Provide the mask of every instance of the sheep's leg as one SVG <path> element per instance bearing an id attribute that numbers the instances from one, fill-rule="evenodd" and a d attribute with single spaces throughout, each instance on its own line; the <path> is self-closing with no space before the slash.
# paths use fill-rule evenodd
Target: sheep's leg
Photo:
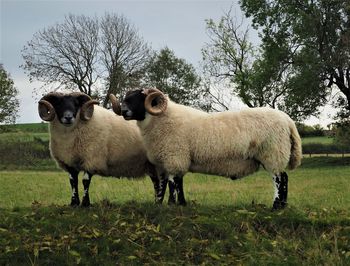
<path id="1" fill-rule="evenodd" d="M 187 204 L 185 198 L 183 188 L 183 176 L 176 175 L 174 178 L 176 193 L 177 191 L 178 200 L 178 204 L 181 205 L 185 206 Z"/>
<path id="2" fill-rule="evenodd" d="M 169 175 L 168 185 L 169 187 L 169 192 L 168 205 L 176 204 L 176 193 L 177 193 L 175 180 L 173 179 L 176 178 L 172 175 Z"/>
<path id="3" fill-rule="evenodd" d="M 150 177 L 152 181 L 154 186 L 155 196 L 155 203 L 160 204 L 163 202 L 164 196 L 165 193 L 168 180 L 165 174 L 161 174 L 158 178 L 158 175 L 150 175 Z"/>
<path id="4" fill-rule="evenodd" d="M 157 196 L 157 201 L 160 203 L 162 203 L 165 195 L 166 189 L 168 182 L 168 177 L 164 174 L 162 174 L 160 180 L 160 185 L 159 190 Z"/>
<path id="5" fill-rule="evenodd" d="M 175 204 L 176 202 L 176 195 L 177 197 L 177 203 L 184 206 L 186 205 L 186 201 L 184 196 L 183 187 L 183 177 L 182 175 L 178 175 L 172 176 L 171 174 L 169 177 L 169 195 L 168 204 Z"/>
<path id="6" fill-rule="evenodd" d="M 78 177 L 79 171 L 76 170 L 72 168 L 68 167 L 67 168 L 67 169 L 70 175 L 69 180 L 70 178 L 70 183 L 72 191 L 71 206 L 79 206 L 80 203 L 78 191 Z"/>
<path id="7" fill-rule="evenodd" d="M 82 182 L 83 184 L 84 189 L 84 193 L 82 201 L 82 205 L 83 207 L 87 207 L 90 206 L 89 191 L 89 187 L 91 182 L 92 174 L 88 172 L 85 172 L 83 176 Z"/>
<path id="8" fill-rule="evenodd" d="M 275 191 L 274 197 L 273 208 L 274 210 L 281 209 L 285 208 L 287 204 L 288 188 L 288 177 L 287 173 L 283 172 L 280 173 L 275 175 L 274 174 L 273 179 Z"/>

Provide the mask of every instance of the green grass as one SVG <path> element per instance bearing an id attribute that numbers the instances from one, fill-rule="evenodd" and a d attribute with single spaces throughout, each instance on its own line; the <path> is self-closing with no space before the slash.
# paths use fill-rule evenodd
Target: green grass
<path id="1" fill-rule="evenodd" d="M 0 125 L 0 132 L 28 132 L 37 133 L 39 132 L 44 133 L 48 132 L 48 123 L 28 123 L 24 124 L 6 125 Z"/>
<path id="2" fill-rule="evenodd" d="M 331 137 L 326 136 L 322 136 L 320 137 L 308 137 L 302 138 L 302 143 L 305 144 L 313 143 L 328 144 L 333 144 L 334 139 Z"/>
<path id="3" fill-rule="evenodd" d="M 85 265 L 99 264 L 104 265 L 176 264 L 207 265 L 227 264 L 260 265 L 350 265 L 350 170 L 349 159 L 325 161 L 319 158 L 312 158 L 305 161 L 304 166 L 289 173 L 289 205 L 285 211 L 271 212 L 273 190 L 271 178 L 264 170 L 243 179 L 234 181 L 220 177 L 192 174 L 185 175 L 185 191 L 189 205 L 185 207 L 163 205 L 159 206 L 153 204 L 153 192 L 150 179 L 131 180 L 94 177 L 91 184 L 90 198 L 94 206 L 87 209 L 67 206 L 70 200 L 70 188 L 67 174 L 63 172 L 7 171 L 0 171 L 0 264 L 70 265 L 79 263 Z"/>
<path id="4" fill-rule="evenodd" d="M 37 133 L 17 132 L 12 132 L 10 133 L 4 133 L 0 134 L 0 141 L 13 142 L 26 142 L 33 141 L 37 138 L 42 140 L 47 141 L 49 140 L 49 134 L 47 133 Z"/>
<path id="5" fill-rule="evenodd" d="M 32 123 L 28 124 L 24 124 L 6 125 L 0 125 L 0 142 L 3 141 L 17 142 L 32 141 L 36 138 L 38 138 L 46 141 L 49 140 L 48 125 L 47 123 Z"/>
<path id="6" fill-rule="evenodd" d="M 47 146 L 48 142 L 47 124 L 26 124 L 4 129 L 0 135 L 0 232 L 0 265 L 71 265 L 75 264 L 90 265 L 138 265 L 142 264 L 159 265 L 300 265 L 350 265 L 350 157 L 341 158 L 327 157 L 305 158 L 301 167 L 289 174 L 289 206 L 284 211 L 271 212 L 273 191 L 271 178 L 264 170 L 235 182 L 221 177 L 192 174 L 185 175 L 184 185 L 188 206 L 184 207 L 153 204 L 153 189 L 149 178 L 133 180 L 93 177 L 90 192 L 92 207 L 87 209 L 68 207 L 71 195 L 68 175 L 58 169 L 49 157 Z M 304 138 L 302 143 L 332 143 L 332 138 Z M 82 191 L 80 180 L 80 196 Z"/>

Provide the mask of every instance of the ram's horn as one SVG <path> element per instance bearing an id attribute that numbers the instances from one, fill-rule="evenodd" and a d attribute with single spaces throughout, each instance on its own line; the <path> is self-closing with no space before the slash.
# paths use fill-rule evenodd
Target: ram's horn
<path id="1" fill-rule="evenodd" d="M 144 103 L 146 111 L 152 115 L 157 116 L 161 114 L 166 110 L 167 106 L 167 99 L 166 97 L 160 90 L 156 89 L 145 89 L 143 93 L 147 95 Z M 152 105 L 152 101 L 154 100 L 157 99 L 157 104 L 153 106 Z"/>
<path id="2" fill-rule="evenodd" d="M 109 94 L 109 99 L 112 105 L 112 108 L 115 114 L 116 113 L 117 115 L 121 115 L 121 107 L 120 103 L 117 99 L 115 95 L 111 94 Z"/>
<path id="3" fill-rule="evenodd" d="M 45 100 L 40 100 L 38 104 L 38 111 L 40 116 L 42 120 L 46 121 L 50 121 L 54 120 L 55 116 L 55 110 L 51 103 Z"/>
<path id="4" fill-rule="evenodd" d="M 94 104 L 99 104 L 99 101 L 95 100 L 90 100 L 83 104 L 80 110 L 80 119 L 84 121 L 87 121 L 91 119 L 93 115 L 94 109 Z"/>

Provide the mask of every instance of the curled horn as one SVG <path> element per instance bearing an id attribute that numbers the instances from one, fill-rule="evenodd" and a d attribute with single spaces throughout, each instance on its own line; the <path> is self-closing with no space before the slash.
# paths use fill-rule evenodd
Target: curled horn
<path id="1" fill-rule="evenodd" d="M 112 108 L 115 114 L 116 113 L 117 115 L 121 115 L 121 108 L 120 103 L 117 99 L 115 95 L 111 94 L 109 94 L 109 99 L 112 105 Z"/>
<path id="2" fill-rule="evenodd" d="M 152 115 L 157 116 L 161 114 L 166 110 L 167 106 L 167 99 L 166 97 L 160 90 L 156 89 L 145 89 L 143 92 L 146 96 L 144 104 L 145 106 L 146 111 Z M 152 106 L 152 101 L 157 98 L 157 104 L 154 106 Z"/>
<path id="3" fill-rule="evenodd" d="M 55 110 L 51 103 L 45 100 L 41 99 L 38 104 L 38 108 L 39 116 L 40 116 L 42 120 L 46 121 L 50 121 L 54 120 L 55 116 Z"/>
<path id="4" fill-rule="evenodd" d="M 80 119 L 84 121 L 87 121 L 91 119 L 93 115 L 94 109 L 94 104 L 99 104 L 99 101 L 90 99 L 82 105 L 80 112 Z"/>

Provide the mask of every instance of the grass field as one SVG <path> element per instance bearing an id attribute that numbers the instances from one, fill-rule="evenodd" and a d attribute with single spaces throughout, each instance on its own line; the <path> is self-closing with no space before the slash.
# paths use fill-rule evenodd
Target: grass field
<path id="1" fill-rule="evenodd" d="M 185 191 L 189 205 L 185 207 L 163 205 L 159 206 L 153 204 L 153 194 L 151 182 L 148 178 L 139 180 L 133 180 L 93 177 L 90 194 L 93 206 L 87 209 L 67 206 L 70 200 L 70 188 L 67 175 L 62 172 L 40 171 L 0 171 L 0 265 L 20 265 L 24 264 L 43 265 L 92 264 L 111 265 L 119 264 L 126 265 L 154 264 L 161 265 L 201 264 L 206 265 L 228 264 L 241 265 L 350 265 L 350 158 L 313 158 L 305 160 L 304 166 L 289 174 L 289 205 L 285 211 L 271 212 L 272 197 L 273 193 L 271 178 L 264 170 L 243 179 L 232 181 L 224 178 L 194 174 L 185 175 Z"/>
<path id="2" fill-rule="evenodd" d="M 326 136 L 322 136 L 320 137 L 308 137 L 302 138 L 302 143 L 305 144 L 314 143 L 329 144 L 333 144 L 334 139 L 331 137 Z"/>

